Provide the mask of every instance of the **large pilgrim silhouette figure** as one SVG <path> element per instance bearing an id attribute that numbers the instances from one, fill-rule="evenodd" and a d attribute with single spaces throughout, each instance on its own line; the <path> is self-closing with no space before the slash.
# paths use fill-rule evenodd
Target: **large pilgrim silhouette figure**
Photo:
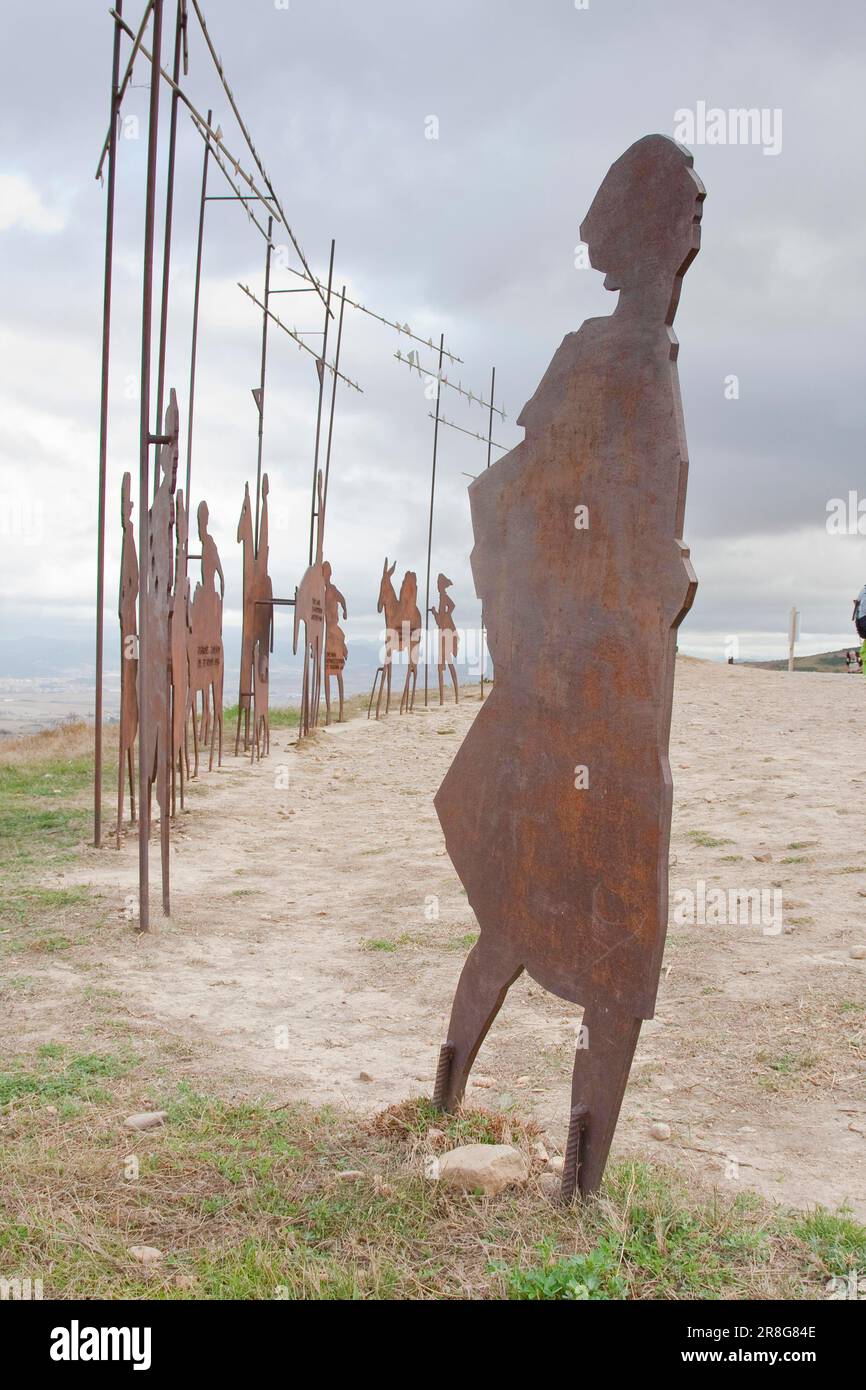
<path id="1" fill-rule="evenodd" d="M 697 582 L 682 541 L 687 461 L 672 325 L 685 272 L 698 251 L 704 191 L 688 151 L 667 137 L 651 134 L 630 147 L 610 168 L 580 229 L 593 268 L 605 272 L 605 288 L 620 292 L 616 309 L 566 336 L 520 419 L 526 439 L 470 484 L 474 577 L 487 625 L 496 680 L 434 800 L 449 852 L 479 922 L 480 936 L 461 974 L 436 1080 L 435 1101 L 446 1109 L 461 1099 L 473 1060 L 512 983 L 523 970 L 556 995 L 585 1007 L 575 1062 L 563 1195 L 596 1190 L 601 1181 L 642 1020 L 653 1015 L 668 914 L 668 863 L 672 789 L 668 753 L 677 628 L 692 602 Z"/>

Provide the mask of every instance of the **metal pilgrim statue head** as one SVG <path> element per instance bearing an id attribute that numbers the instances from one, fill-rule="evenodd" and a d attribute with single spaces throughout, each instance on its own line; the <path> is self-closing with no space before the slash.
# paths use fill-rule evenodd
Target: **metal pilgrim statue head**
<path id="1" fill-rule="evenodd" d="M 667 923 L 668 861 L 672 789 L 668 752 L 677 628 L 691 604 L 697 584 L 682 539 L 687 463 L 672 325 L 683 275 L 698 250 L 704 190 L 687 151 L 662 135 L 639 140 L 611 166 L 581 227 L 592 264 L 620 298 L 612 315 L 589 320 L 564 339 L 520 419 L 526 438 L 469 485 L 475 543 L 471 559 L 495 666 L 495 681 L 435 799 L 448 850 L 478 920 L 481 935 L 463 967 L 439 1064 L 434 1099 L 444 1109 L 459 1103 L 473 1060 L 511 985 L 523 969 L 546 988 L 585 1009 L 575 1061 L 562 1196 L 596 1191 L 601 1182 L 642 1021 L 653 1014 Z"/>

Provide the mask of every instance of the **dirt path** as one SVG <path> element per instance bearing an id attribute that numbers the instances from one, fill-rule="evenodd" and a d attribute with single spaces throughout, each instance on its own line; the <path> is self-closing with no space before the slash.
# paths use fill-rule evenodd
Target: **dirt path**
<path id="1" fill-rule="evenodd" d="M 377 724 L 361 718 L 325 731 L 299 751 L 286 730 L 274 731 L 270 759 L 255 767 L 229 756 L 223 769 L 201 779 L 173 841 L 173 918 L 162 920 L 153 894 L 154 932 L 140 940 L 131 930 L 126 903 L 135 890 L 136 844 L 83 853 L 80 867 L 57 882 L 92 885 L 100 923 L 64 957 L 26 965 L 40 987 L 6 1013 L 7 1046 L 73 1035 L 88 999 L 102 998 L 104 1014 L 158 1040 L 167 1060 L 282 1100 L 332 1101 L 369 1111 L 430 1087 L 456 978 L 477 926 L 446 854 L 431 798 L 478 708 L 477 698 Z M 861 757 L 866 683 L 856 677 L 763 672 L 684 659 L 679 662 L 671 758 L 676 790 L 671 877 L 672 920 L 656 1019 L 644 1025 L 614 1149 L 665 1155 L 706 1178 L 751 1187 L 793 1205 L 849 1203 L 866 1216 L 866 962 L 849 957 L 851 945 L 866 942 L 866 780 Z M 477 1061 L 473 1097 L 489 1105 L 516 1103 L 562 1140 L 579 1010 L 553 998 L 524 976 L 514 987 Z M 698 879 L 709 889 L 781 889 L 784 929 L 768 936 L 758 925 L 676 923 L 677 889 L 698 892 Z M 656 1119 L 670 1124 L 673 1137 L 662 1145 L 649 1136 Z"/>

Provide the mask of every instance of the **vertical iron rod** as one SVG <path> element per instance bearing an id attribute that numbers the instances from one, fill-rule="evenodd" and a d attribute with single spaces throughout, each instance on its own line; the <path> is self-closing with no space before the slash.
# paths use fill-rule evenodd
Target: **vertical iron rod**
<path id="1" fill-rule="evenodd" d="M 119 21 L 115 20 L 112 68 L 111 111 L 108 156 L 109 162 L 106 203 L 101 391 L 100 404 L 98 495 L 95 680 L 94 781 L 94 846 L 101 847 L 102 750 L 103 685 L 105 522 L 111 305 L 116 172 L 117 126 L 119 111 L 119 75 L 121 28 Z M 117 13 L 122 14 L 122 0 L 118 0 Z"/>
<path id="2" fill-rule="evenodd" d="M 176 145 L 178 106 L 178 92 L 176 88 L 179 81 L 185 11 L 185 0 L 177 0 L 176 25 L 172 77 L 175 87 L 172 91 L 170 114 L 163 251 L 162 279 L 156 398 L 156 423 L 154 433 L 161 434 L 162 428 L 166 349 L 167 345 L 168 311 Z M 157 473 L 154 469 L 154 493 L 157 485 Z"/>
<path id="3" fill-rule="evenodd" d="M 436 410 L 434 420 L 434 432 L 431 479 L 426 576 L 425 601 L 425 668 L 424 701 L 425 709 L 428 705 L 429 645 L 429 609 L 432 538 L 437 455 L 441 388 L 441 379 L 444 348 L 444 332 L 440 337 L 437 379 Z"/>
<path id="4" fill-rule="evenodd" d="M 495 365 L 492 369 L 490 394 L 486 468 L 489 468 L 491 463 L 492 433 L 492 425 L 494 406 L 495 374 Z M 481 622 L 481 651 L 480 655 L 481 665 L 481 686 L 480 699 L 484 699 L 485 669 L 486 664 L 485 641 L 486 630 L 484 622 L 483 608 L 482 607 Z"/>
<path id="5" fill-rule="evenodd" d="M 263 449 L 263 427 L 265 396 L 266 364 L 268 331 L 271 257 L 273 244 L 272 240 L 273 218 L 269 216 L 266 250 L 263 311 L 261 361 L 258 406 L 257 480 L 256 485 L 255 525 L 253 540 L 254 554 L 258 555 Z"/>
<path id="6" fill-rule="evenodd" d="M 335 246 L 333 238 L 331 243 L 324 322 L 323 342 L 321 356 L 317 365 L 319 380 L 319 386 L 311 497 L 311 506 L 309 548 L 309 565 L 313 564 L 317 490 L 317 480 L 325 370 L 329 320 L 331 316 L 330 305 Z"/>
<path id="7" fill-rule="evenodd" d="M 210 149 L 209 137 L 205 142 L 203 161 L 196 261 L 190 367 L 188 410 L 188 427 L 185 500 L 190 509 L 191 463 L 196 366 L 200 293 L 203 247 L 204 220 L 205 216 L 208 164 Z M 208 109 L 208 128 L 212 123 L 212 110 Z"/>
<path id="8" fill-rule="evenodd" d="M 152 45 L 143 268 L 140 426 L 139 525 L 139 653 L 138 676 L 139 734 L 139 932 L 149 931 L 149 874 L 150 786 L 151 770 L 147 762 L 149 714 L 147 696 L 147 657 L 149 614 L 149 579 L 150 557 L 149 528 L 149 450 L 153 288 L 153 261 L 160 85 L 160 58 L 163 10 L 163 0 L 154 0 L 152 24 Z"/>
<path id="9" fill-rule="evenodd" d="M 329 477 L 335 406 L 335 401 L 339 368 L 346 288 L 344 284 L 342 288 L 334 366 L 327 444 L 323 491 L 323 510 L 326 510 L 327 504 Z"/>

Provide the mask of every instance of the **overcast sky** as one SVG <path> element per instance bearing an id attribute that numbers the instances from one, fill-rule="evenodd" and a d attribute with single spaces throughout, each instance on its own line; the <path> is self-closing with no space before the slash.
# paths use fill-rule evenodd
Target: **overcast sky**
<path id="1" fill-rule="evenodd" d="M 452 373 L 485 398 L 496 365 L 497 439 L 510 446 L 523 436 L 514 422 L 565 333 L 614 306 L 597 273 L 575 265 L 579 223 L 610 163 L 643 133 L 675 133 L 678 110 L 760 108 L 768 122 L 764 143 L 692 144 L 696 168 L 707 187 L 701 253 L 688 274 L 675 328 L 691 466 L 685 533 L 701 585 L 680 637 L 683 650 L 721 658 L 732 634 L 744 658 L 783 655 L 790 605 L 801 607 L 803 652 L 851 643 L 850 599 L 866 580 L 866 536 L 827 534 L 827 501 L 856 491 L 864 497 L 864 12 L 861 0 L 730 0 L 725 4 L 664 0 L 479 0 L 425 4 L 394 0 L 204 0 L 205 13 L 239 105 L 314 271 L 325 276 L 330 238 L 336 238 L 335 284 L 370 307 L 449 347 L 464 360 Z M 3 5 L 0 165 L 0 342 L 0 586 L 3 635 L 88 636 L 93 623 L 99 386 L 105 191 L 93 178 L 107 123 L 112 35 L 107 0 Z M 432 428 L 424 384 L 392 356 L 407 339 L 347 308 L 342 366 L 364 391 L 338 391 L 326 551 L 350 608 L 349 639 L 376 635 L 375 605 L 384 555 L 417 572 L 423 595 Z M 235 202 L 207 205 L 192 500 L 206 496 L 227 579 L 227 624 L 238 621 L 241 555 L 235 536 L 245 479 L 254 480 L 261 316 L 235 286 L 239 279 L 261 293 L 265 244 Z M 140 132 L 119 141 L 108 503 L 107 634 L 114 640 L 121 473 L 136 466 L 148 63 L 140 59 L 123 110 Z M 317 383 L 313 361 L 274 327 L 269 351 L 264 456 L 271 483 L 271 568 L 276 594 L 291 594 L 306 564 Z M 441 432 L 432 565 L 452 577 L 459 624 L 477 625 L 466 476 L 485 466 L 485 447 L 447 427 Z M 201 141 L 188 116 L 180 114 L 167 381 L 177 387 L 184 438 Z M 191 12 L 188 94 L 202 112 L 212 105 L 230 150 L 251 165 Z M 291 325 L 321 328 L 312 295 L 280 296 L 274 306 Z M 444 415 L 469 430 L 486 431 L 486 413 L 443 388 Z M 166 0 L 165 61 L 170 62 L 175 3 Z M 126 0 L 125 13 L 135 28 L 143 5 Z M 299 284 L 277 267 L 272 288 Z M 725 398 L 728 377 L 738 378 L 739 399 Z M 278 641 L 289 641 L 289 619 L 278 617 Z M 228 191 L 212 168 L 211 192 Z"/>

